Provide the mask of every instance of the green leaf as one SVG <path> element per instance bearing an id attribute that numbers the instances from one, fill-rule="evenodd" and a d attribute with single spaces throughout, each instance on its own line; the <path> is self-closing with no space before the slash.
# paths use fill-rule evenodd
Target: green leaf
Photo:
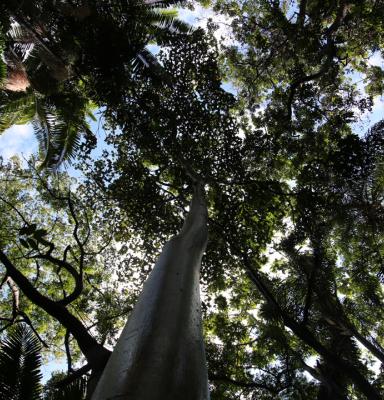
<path id="1" fill-rule="evenodd" d="M 384 71 L 378 66 L 370 66 L 368 71 L 367 72 L 367 77 L 368 83 L 366 87 L 366 89 L 367 93 L 373 96 L 382 95 L 382 94 L 384 90 Z"/>

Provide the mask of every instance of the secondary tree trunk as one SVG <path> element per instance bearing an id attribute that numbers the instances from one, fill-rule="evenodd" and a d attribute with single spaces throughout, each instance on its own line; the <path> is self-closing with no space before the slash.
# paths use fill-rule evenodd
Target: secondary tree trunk
<path id="1" fill-rule="evenodd" d="M 180 233 L 172 238 L 164 247 L 159 259 L 145 284 L 142 292 L 109 360 L 91 400 L 164 400 L 209 400 L 207 372 L 204 345 L 202 336 L 199 282 L 201 259 L 207 243 L 207 211 L 202 184 L 196 184 L 190 210 Z"/>

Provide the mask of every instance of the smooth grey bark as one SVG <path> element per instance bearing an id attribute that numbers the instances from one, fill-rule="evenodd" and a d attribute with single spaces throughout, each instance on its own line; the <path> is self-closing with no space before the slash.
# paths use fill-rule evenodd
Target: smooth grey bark
<path id="1" fill-rule="evenodd" d="M 180 233 L 167 242 L 153 270 L 144 285 L 143 290 L 106 366 L 91 400 L 163 400 L 209 400 L 207 371 L 204 346 L 202 334 L 199 283 L 201 259 L 207 243 L 207 211 L 202 184 L 196 184 L 189 212 Z"/>

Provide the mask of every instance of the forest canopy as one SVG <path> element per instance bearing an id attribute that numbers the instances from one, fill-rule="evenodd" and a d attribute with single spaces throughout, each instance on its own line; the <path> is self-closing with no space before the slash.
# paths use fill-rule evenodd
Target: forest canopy
<path id="1" fill-rule="evenodd" d="M 300 0 L 206 1 L 199 3 L 166 1 L 44 0 L 23 3 L 7 0 L 0 3 L 0 132 L 28 122 L 33 128 L 40 150 L 26 161 L 16 156 L 0 163 L 0 335 L 4 343 L 29 343 L 44 359 L 65 359 L 67 370 L 54 375 L 44 388 L 34 383 L 35 398 L 91 398 L 126 321 L 136 320 L 142 289 L 162 251 L 192 222 L 197 198 L 206 202 L 208 237 L 200 269 L 202 327 L 207 369 L 210 399 L 315 399 L 319 400 L 380 399 L 384 397 L 384 289 L 384 125 L 380 113 L 384 84 L 384 3 L 379 0 Z M 203 27 L 190 25 L 178 18 L 177 10 L 202 9 L 211 17 Z M 12 346 L 0 345 L 0 393 L 9 397 L 5 371 Z M 194 238 L 187 249 L 205 246 L 204 240 Z M 97 125 L 102 126 L 105 138 L 98 134 Z"/>

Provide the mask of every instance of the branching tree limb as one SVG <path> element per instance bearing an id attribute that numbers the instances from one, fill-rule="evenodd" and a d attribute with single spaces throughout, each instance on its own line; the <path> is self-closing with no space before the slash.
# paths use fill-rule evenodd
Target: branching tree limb
<path id="1" fill-rule="evenodd" d="M 42 295 L 16 267 L 4 252 L 0 250 L 0 260 L 6 268 L 8 274 L 23 292 L 25 296 L 37 306 L 44 310 L 51 316 L 60 322 L 73 336 L 76 340 L 80 349 L 93 367 L 99 367 L 105 363 L 109 356 L 110 352 L 98 343 L 79 320 L 74 315 L 69 312 L 65 306 L 50 299 L 46 296 Z"/>

